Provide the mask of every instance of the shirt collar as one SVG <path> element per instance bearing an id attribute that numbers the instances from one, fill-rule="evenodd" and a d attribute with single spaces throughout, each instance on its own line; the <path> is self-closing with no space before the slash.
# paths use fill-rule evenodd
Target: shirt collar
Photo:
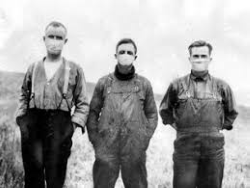
<path id="1" fill-rule="evenodd" d="M 210 79 L 210 75 L 208 71 L 204 71 L 200 72 L 192 70 L 191 71 L 190 77 L 192 80 L 199 81 L 204 81 L 208 80 L 209 77 Z"/>

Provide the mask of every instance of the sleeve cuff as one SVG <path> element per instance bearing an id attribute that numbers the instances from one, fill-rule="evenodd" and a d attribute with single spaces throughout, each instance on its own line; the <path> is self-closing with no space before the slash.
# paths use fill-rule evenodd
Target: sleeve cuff
<path id="1" fill-rule="evenodd" d="M 231 125 L 223 125 L 223 129 L 230 130 L 234 129 L 233 128 L 233 126 Z"/>
<path id="2" fill-rule="evenodd" d="M 172 121 L 163 120 L 163 124 L 166 125 L 168 124 L 171 125 L 176 122 Z"/>
<path id="3" fill-rule="evenodd" d="M 72 122 L 77 124 L 81 127 L 84 128 L 85 124 L 85 121 L 82 119 L 78 117 L 73 115 L 71 119 Z"/>

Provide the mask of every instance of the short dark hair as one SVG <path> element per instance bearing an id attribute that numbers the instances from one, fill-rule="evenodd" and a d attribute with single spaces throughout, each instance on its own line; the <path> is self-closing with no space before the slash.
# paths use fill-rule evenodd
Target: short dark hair
<path id="1" fill-rule="evenodd" d="M 135 55 L 137 52 L 137 47 L 134 41 L 130 38 L 125 38 L 121 39 L 117 44 L 116 47 L 116 51 L 117 51 L 119 46 L 123 44 L 129 44 L 129 43 L 133 45 L 135 50 Z"/>
<path id="2" fill-rule="evenodd" d="M 46 32 L 48 28 L 48 27 L 52 26 L 53 27 L 63 27 L 65 30 L 67 35 L 67 29 L 64 24 L 61 23 L 57 21 L 53 21 L 51 22 L 46 26 L 45 31 Z"/>
<path id="3" fill-rule="evenodd" d="M 196 47 L 200 47 L 207 46 L 209 50 L 209 52 L 210 56 L 213 48 L 211 44 L 205 41 L 201 40 L 193 42 L 188 48 L 190 56 L 192 52 L 192 50 L 191 52 L 192 48 Z"/>

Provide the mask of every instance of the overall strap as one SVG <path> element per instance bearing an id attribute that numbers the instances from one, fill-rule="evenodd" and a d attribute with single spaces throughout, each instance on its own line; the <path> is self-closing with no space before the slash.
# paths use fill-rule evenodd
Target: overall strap
<path id="1" fill-rule="evenodd" d="M 31 100 L 33 100 L 34 106 L 36 109 L 35 96 L 35 79 L 37 72 L 36 74 L 37 70 L 37 67 L 38 69 L 39 63 L 42 61 L 37 61 L 39 62 L 35 62 L 32 70 L 31 86 L 31 92 L 29 98 L 28 107 L 29 109 L 30 104 L 29 104 Z"/>
<path id="2" fill-rule="evenodd" d="M 135 87 L 134 88 L 134 92 L 138 93 L 139 92 L 141 88 L 140 89 L 141 82 L 138 77 L 138 74 L 135 74 L 134 83 Z"/>
<path id="3" fill-rule="evenodd" d="M 71 108 L 67 100 L 68 82 L 69 83 L 70 68 L 69 64 L 67 60 L 63 59 L 64 65 L 64 82 L 62 94 L 62 99 L 58 107 L 58 109 L 59 109 L 61 105 L 63 100 L 65 100 L 69 111 L 71 111 Z"/>
<path id="4" fill-rule="evenodd" d="M 63 98 L 65 98 L 66 100 L 66 98 L 68 87 L 69 78 L 70 68 L 67 61 L 65 61 L 64 77 L 64 79 L 63 92 L 62 96 L 63 94 Z"/>
<path id="5" fill-rule="evenodd" d="M 113 75 L 110 73 L 107 78 L 107 79 L 105 83 L 103 95 L 104 99 L 106 95 L 110 94 L 112 87 L 112 85 L 114 81 Z"/>
<path id="6" fill-rule="evenodd" d="M 188 99 L 189 97 L 190 99 L 191 95 L 188 89 L 189 89 L 190 81 L 190 75 L 188 75 L 183 78 L 181 78 L 181 84 L 184 90 L 185 94 L 187 97 Z"/>

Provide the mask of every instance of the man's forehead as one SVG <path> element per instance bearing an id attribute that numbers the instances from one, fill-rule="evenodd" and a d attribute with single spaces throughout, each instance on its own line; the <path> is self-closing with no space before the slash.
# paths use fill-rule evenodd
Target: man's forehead
<path id="1" fill-rule="evenodd" d="M 58 27 L 50 26 L 46 29 L 45 34 L 46 36 L 53 35 L 60 36 L 64 38 L 66 38 L 66 33 L 67 35 L 65 28 L 61 26 Z"/>
<path id="2" fill-rule="evenodd" d="M 209 48 L 206 46 L 201 46 L 199 47 L 194 47 L 190 50 L 192 50 L 192 55 L 195 54 L 209 54 Z"/>
<path id="3" fill-rule="evenodd" d="M 122 50 L 129 50 L 135 52 L 135 48 L 134 48 L 133 44 L 129 43 L 125 43 L 120 45 L 119 45 L 117 50 L 119 51 Z"/>

